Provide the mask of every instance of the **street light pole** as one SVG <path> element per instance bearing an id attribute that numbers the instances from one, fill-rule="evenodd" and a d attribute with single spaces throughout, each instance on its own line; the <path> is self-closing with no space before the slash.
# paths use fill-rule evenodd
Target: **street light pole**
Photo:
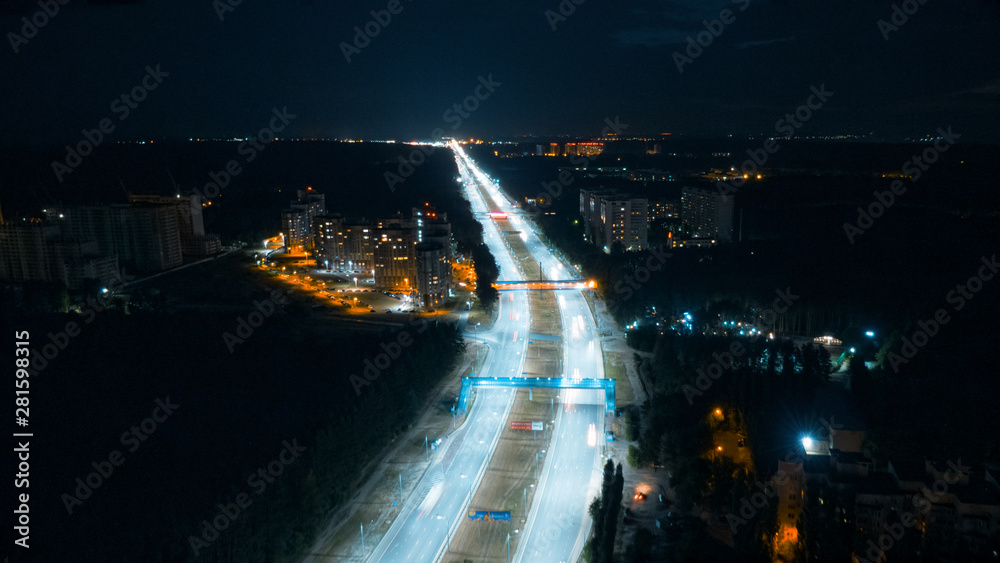
<path id="1" fill-rule="evenodd" d="M 362 557 L 363 557 L 365 552 L 364 541 L 363 522 L 360 524 L 361 530 L 361 537 Z"/>

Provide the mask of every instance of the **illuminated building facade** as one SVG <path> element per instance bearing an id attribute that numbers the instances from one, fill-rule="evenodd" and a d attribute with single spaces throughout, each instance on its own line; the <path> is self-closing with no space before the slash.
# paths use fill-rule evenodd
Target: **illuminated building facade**
<path id="1" fill-rule="evenodd" d="M 293 201 L 287 209 L 283 210 L 281 215 L 282 231 L 285 237 L 285 246 L 288 251 L 307 251 L 313 249 L 315 245 L 313 226 L 314 219 L 326 213 L 325 196 L 315 191 L 310 187 L 305 190 L 297 190 L 297 200 Z"/>
<path id="2" fill-rule="evenodd" d="M 722 243 L 732 243 L 734 206 L 734 196 L 721 194 L 714 191 L 689 187 L 685 187 L 682 192 L 681 205 L 681 217 L 683 225 L 689 236 L 697 238 L 710 238 L 715 239 Z"/>

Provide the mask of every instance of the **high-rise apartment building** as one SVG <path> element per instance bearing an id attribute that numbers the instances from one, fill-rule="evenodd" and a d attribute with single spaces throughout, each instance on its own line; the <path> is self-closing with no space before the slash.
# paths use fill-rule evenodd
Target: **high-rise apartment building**
<path id="1" fill-rule="evenodd" d="M 340 269 L 373 270 L 376 290 L 415 293 L 427 307 L 438 306 L 450 293 L 452 255 L 451 230 L 446 215 L 429 208 L 421 209 L 413 208 L 409 218 L 397 217 L 379 220 L 373 224 L 365 222 L 350 222 L 338 214 L 316 217 L 313 224 L 317 265 Z"/>
<path id="2" fill-rule="evenodd" d="M 162 206 L 168 208 L 176 217 L 180 238 L 182 254 L 186 256 L 207 256 L 221 252 L 221 244 L 219 236 L 205 233 L 201 199 L 199 195 L 182 196 L 138 195 L 129 195 L 129 203 Z"/>
<path id="3" fill-rule="evenodd" d="M 681 206 L 681 217 L 684 228 L 689 236 L 699 238 L 715 238 L 721 243 L 732 242 L 734 206 L 734 196 L 721 194 L 711 190 L 688 187 L 682 189 Z"/>
<path id="4" fill-rule="evenodd" d="M 448 298 L 451 281 L 451 264 L 444 246 L 440 242 L 434 241 L 419 242 L 415 247 L 417 258 L 416 284 L 418 293 L 425 307 L 434 307 L 439 306 Z"/>
<path id="5" fill-rule="evenodd" d="M 411 292 L 416 288 L 417 260 L 416 247 L 418 243 L 416 230 L 408 227 L 398 222 L 380 222 L 375 234 L 374 255 L 374 269 L 375 288 L 379 290 L 390 290 Z"/>
<path id="6" fill-rule="evenodd" d="M 0 224 L 0 278 L 16 281 L 52 281 L 55 277 L 50 264 L 48 242 L 59 234 L 57 226 L 45 225 L 38 220 Z"/>
<path id="7" fill-rule="evenodd" d="M 305 251 L 313 249 L 315 245 L 313 225 L 314 219 L 326 213 L 325 196 L 315 191 L 310 187 L 305 190 L 297 190 L 297 200 L 290 203 L 289 207 L 282 211 L 281 218 L 283 233 L 285 237 L 285 246 L 288 251 Z"/>
<path id="8" fill-rule="evenodd" d="M 608 252 L 616 242 L 621 243 L 625 250 L 641 250 L 647 247 L 648 222 L 647 217 L 647 198 L 635 198 L 627 196 L 609 196 L 601 198 L 601 221 L 602 247 Z"/>
<path id="9" fill-rule="evenodd" d="M 680 202 L 676 200 L 671 201 L 665 200 L 658 200 L 648 202 L 648 221 L 651 223 L 655 221 L 669 221 L 679 218 Z"/>
<path id="10" fill-rule="evenodd" d="M 376 227 L 366 222 L 353 222 L 345 219 L 338 213 L 315 218 L 313 223 L 314 239 L 317 265 L 335 269 L 362 270 L 372 270 L 374 263 L 373 259 Z"/>
<path id="11" fill-rule="evenodd" d="M 96 241 L 98 254 L 116 256 L 120 265 L 130 265 L 140 272 L 156 272 L 180 266 L 183 262 L 180 227 L 180 217 L 174 207 L 145 202 L 105 206 L 52 207 L 44 210 L 49 221 L 58 226 L 62 235 L 72 240 L 85 242 Z"/>
<path id="12" fill-rule="evenodd" d="M 59 226 L 37 220 L 0 223 L 0 278 L 17 282 L 32 281 L 62 282 L 71 290 L 81 288 L 85 279 L 90 279 L 102 284 L 109 284 L 120 276 L 116 256 L 100 255 L 96 241 L 81 242 L 61 235 Z"/>
<path id="13" fill-rule="evenodd" d="M 639 198 L 611 191 L 588 190 L 582 189 L 580 193 L 580 213 L 585 222 L 590 239 L 608 253 L 616 242 L 621 243 L 625 250 L 641 250 L 648 247 L 648 202 L 646 198 Z"/>

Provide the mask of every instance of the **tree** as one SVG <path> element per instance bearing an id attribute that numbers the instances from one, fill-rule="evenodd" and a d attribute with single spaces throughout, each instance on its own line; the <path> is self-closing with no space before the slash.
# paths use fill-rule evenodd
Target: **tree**
<path id="1" fill-rule="evenodd" d="M 598 551 L 599 555 L 598 561 L 605 563 L 612 563 L 614 559 L 614 552 L 615 540 L 623 496 L 624 479 L 622 465 L 618 463 L 612 486 L 611 495 L 604 514 L 603 537 Z"/>
<path id="2" fill-rule="evenodd" d="M 488 311 L 491 311 L 498 299 L 499 293 L 493 286 L 497 279 L 499 274 L 499 269 L 493 256 L 485 244 L 480 244 L 474 248 L 473 253 L 474 269 L 476 274 L 477 280 L 476 294 L 483 308 Z"/>
<path id="3" fill-rule="evenodd" d="M 593 503 L 591 508 L 592 512 L 593 522 L 592 528 L 593 532 L 593 537 L 589 543 L 591 555 L 591 560 L 596 562 L 603 561 L 602 555 L 604 547 L 603 544 L 604 536 L 603 532 L 609 509 L 613 500 L 613 489 L 615 476 L 613 463 L 610 459 L 605 463 L 602 485 L 601 495 L 595 501 L 600 501 L 595 515 L 593 511 Z"/>
<path id="4" fill-rule="evenodd" d="M 631 408 L 626 411 L 626 426 L 625 437 L 627 441 L 636 441 L 639 437 L 641 427 L 639 419 L 639 414 L 636 408 Z"/>
<path id="5" fill-rule="evenodd" d="M 640 451 L 633 445 L 629 445 L 628 448 L 627 459 L 627 463 L 632 467 L 638 467 L 641 463 Z"/>

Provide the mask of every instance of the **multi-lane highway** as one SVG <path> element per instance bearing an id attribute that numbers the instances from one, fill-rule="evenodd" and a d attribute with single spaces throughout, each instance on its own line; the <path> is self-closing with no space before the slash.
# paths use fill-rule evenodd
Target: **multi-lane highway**
<path id="1" fill-rule="evenodd" d="M 514 558 L 518 561 L 545 563 L 577 560 L 582 551 L 589 526 L 587 506 L 600 487 L 601 445 L 604 440 L 604 406 L 602 392 L 586 390 L 564 390 L 559 397 L 560 406 L 555 423 L 552 442 L 548 448 L 538 490 Z M 603 378 L 603 359 L 594 320 L 582 291 L 559 291 L 557 299 L 562 328 L 564 378 Z M 475 164 L 459 145 L 453 145 L 465 178 L 471 176 L 477 185 L 494 203 L 493 211 L 503 211 L 535 260 L 539 263 L 543 277 L 550 280 L 564 280 L 578 278 L 578 273 L 558 260 L 549 248 L 541 242 L 530 221 L 515 212 L 516 207 Z M 538 278 L 536 272 L 525 272 L 525 277 Z"/>
<path id="2" fill-rule="evenodd" d="M 465 516 L 467 507 L 498 440 L 514 393 L 504 389 L 481 389 L 477 393 L 467 421 L 442 444 L 434 461 L 390 528 L 367 560 L 374 562 L 436 562 L 446 549 L 451 535 Z M 524 293 L 509 293 L 504 296 L 496 322 L 491 330 L 479 333 L 478 337 L 488 345 L 489 351 L 478 376 L 515 376 L 521 373 L 527 342 L 529 323 L 528 301 Z M 515 281 L 519 279 L 518 269 L 495 224 L 490 221 L 483 221 L 486 241 L 500 268 L 500 280 Z M 486 214 L 488 205 L 475 191 L 469 190 L 474 213 Z"/>
<path id="3" fill-rule="evenodd" d="M 462 518 L 493 453 L 514 398 L 511 389 L 479 389 L 465 424 L 446 440 L 412 496 L 404 503 L 401 512 L 367 560 L 374 562 L 438 562 Z M 580 555 L 588 526 L 587 506 L 597 489 L 600 476 L 600 446 L 604 439 L 603 397 L 599 391 L 563 390 L 548 453 L 545 458 L 538 490 L 515 557 L 519 560 L 545 563 L 575 560 Z M 572 279 L 578 275 L 562 263 L 541 243 L 529 222 L 513 212 L 517 209 L 456 143 L 452 144 L 458 168 L 474 213 L 483 218 L 484 239 L 499 264 L 501 282 L 525 279 L 495 222 L 489 219 L 489 212 L 505 211 L 548 279 Z M 527 295 L 522 292 L 501 293 L 500 310 L 493 329 L 478 334 L 490 349 L 479 376 L 521 376 L 530 325 Z M 557 301 L 561 316 L 565 377 L 603 377 L 603 363 L 593 318 L 581 291 L 561 291 Z M 529 272 L 526 277 L 537 277 L 537 272 Z"/>

